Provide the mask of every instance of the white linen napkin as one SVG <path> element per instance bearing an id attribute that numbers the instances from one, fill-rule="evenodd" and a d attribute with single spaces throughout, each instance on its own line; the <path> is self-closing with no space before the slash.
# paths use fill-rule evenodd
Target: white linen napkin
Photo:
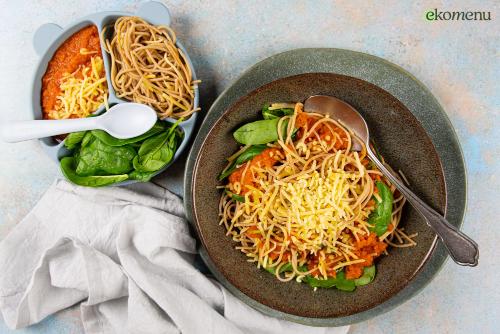
<path id="1" fill-rule="evenodd" d="M 80 302 L 81 316 L 86 333 L 310 333 L 324 333 L 339 334 L 348 332 L 348 327 L 326 328 L 309 327 L 269 317 L 251 308 L 239 301 L 214 280 L 208 278 L 193 266 L 196 244 L 195 239 L 190 235 L 181 200 L 167 190 L 151 183 L 133 185 L 126 188 L 112 187 L 99 189 L 79 187 L 59 179 L 52 185 L 32 211 L 18 224 L 0 244 L 0 310 L 7 325 L 13 329 L 31 325 L 60 310 Z"/>

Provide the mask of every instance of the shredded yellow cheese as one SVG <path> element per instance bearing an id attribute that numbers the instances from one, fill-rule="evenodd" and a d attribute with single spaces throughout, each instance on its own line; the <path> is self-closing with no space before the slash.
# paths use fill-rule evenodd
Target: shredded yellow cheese
<path id="1" fill-rule="evenodd" d="M 105 75 L 102 57 L 96 56 L 91 58 L 91 67 L 83 66 L 73 73 L 66 73 L 62 78 L 60 82 L 61 93 L 58 97 L 58 101 L 54 110 L 49 111 L 49 119 L 83 118 L 87 117 L 98 109 L 103 104 L 107 105 L 107 100 L 108 90 Z M 83 48 L 80 52 L 86 52 Z"/>
<path id="2" fill-rule="evenodd" d="M 299 250 L 316 252 L 323 249 L 327 252 L 334 252 L 338 247 L 351 248 L 337 241 L 345 229 L 357 229 L 354 225 L 356 214 L 352 209 L 352 193 L 357 191 L 355 186 L 362 182 L 363 176 L 358 173 L 341 170 L 334 170 L 331 165 L 327 170 L 324 177 L 317 171 L 286 181 L 280 180 L 271 182 L 263 181 L 261 187 L 265 192 L 252 188 L 251 195 L 247 194 L 244 205 L 247 213 L 256 212 L 260 222 L 270 224 L 273 218 L 280 217 L 287 220 L 288 234 L 294 231 L 291 238 Z"/>
<path id="3" fill-rule="evenodd" d="M 79 53 L 83 55 L 93 54 L 97 54 L 99 52 L 97 51 L 91 51 L 85 48 L 80 48 Z"/>

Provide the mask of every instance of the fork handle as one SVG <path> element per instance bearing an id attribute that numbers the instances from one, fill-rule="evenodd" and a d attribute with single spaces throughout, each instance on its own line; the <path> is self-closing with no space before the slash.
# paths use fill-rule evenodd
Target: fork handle
<path id="1" fill-rule="evenodd" d="M 432 228 L 442 241 L 451 257 L 457 264 L 465 266 L 474 266 L 478 265 L 479 251 L 477 243 L 454 226 L 435 210 L 424 202 L 407 187 L 387 168 L 381 163 L 369 147 L 370 146 L 366 144 L 368 157 L 402 194 L 415 209 L 425 218 L 428 225 Z"/>

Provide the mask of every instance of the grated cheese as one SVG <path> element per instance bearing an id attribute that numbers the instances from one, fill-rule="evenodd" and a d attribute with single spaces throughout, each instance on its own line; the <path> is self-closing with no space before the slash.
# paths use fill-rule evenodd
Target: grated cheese
<path id="1" fill-rule="evenodd" d="M 348 172 L 331 166 L 326 169 L 324 178 L 316 170 L 289 180 L 283 179 L 278 182 L 263 180 L 261 189 L 265 189 L 264 192 L 254 188 L 250 189 L 252 196 L 245 196 L 244 210 L 247 214 L 251 212 L 256 213 L 261 223 L 266 224 L 272 221 L 271 208 L 282 217 L 288 217 L 290 225 L 295 229 L 291 239 L 298 249 L 316 252 L 323 249 L 327 252 L 332 252 L 338 247 L 351 248 L 337 240 L 345 229 L 359 230 L 354 221 L 354 213 L 351 207 L 352 199 L 349 195 L 351 191 L 355 191 L 355 187 L 363 177 L 362 173 L 354 172 Z"/>
<path id="2" fill-rule="evenodd" d="M 102 57 L 96 56 L 91 58 L 91 67 L 83 66 L 73 73 L 67 73 L 61 78 L 60 85 L 61 93 L 58 97 L 58 101 L 54 109 L 48 112 L 50 119 L 85 118 L 94 112 L 104 103 L 108 109 L 107 100 L 108 90 L 104 70 Z"/>

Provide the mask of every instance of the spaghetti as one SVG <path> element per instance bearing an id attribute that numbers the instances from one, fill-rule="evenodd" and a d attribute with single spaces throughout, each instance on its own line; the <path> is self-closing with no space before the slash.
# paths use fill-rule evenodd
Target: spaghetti
<path id="1" fill-rule="evenodd" d="M 199 81 L 192 81 L 192 71 L 183 52 L 176 45 L 176 35 L 168 26 L 154 26 L 137 17 L 121 17 L 115 21 L 112 40 L 102 38 L 106 46 L 104 50 L 110 54 L 111 62 L 111 81 L 118 97 L 148 105 L 155 109 L 160 118 L 173 117 L 177 118 L 186 117 L 199 109 L 194 109 L 194 87 Z M 102 33 L 103 37 L 106 29 Z"/>
<path id="2" fill-rule="evenodd" d="M 417 235 L 408 235 L 398 227 L 405 199 L 368 159 L 365 145 L 359 153 L 351 150 L 354 138 L 351 133 L 337 122 L 323 115 L 303 112 L 301 103 L 297 103 L 290 109 L 283 109 L 277 124 L 277 135 L 277 140 L 269 143 L 254 157 L 241 164 L 234 163 L 250 150 L 247 145 L 229 159 L 229 166 L 235 168 L 230 175 L 219 205 L 220 224 L 224 225 L 232 239 L 237 242 L 237 248 L 247 256 L 249 261 L 275 274 L 280 281 L 312 279 L 327 281 L 341 275 L 342 279 L 351 280 L 359 279 L 373 263 L 375 258 L 386 252 L 387 245 L 406 247 L 415 245 L 413 238 Z M 273 112 L 273 105 L 265 111 Z"/>

